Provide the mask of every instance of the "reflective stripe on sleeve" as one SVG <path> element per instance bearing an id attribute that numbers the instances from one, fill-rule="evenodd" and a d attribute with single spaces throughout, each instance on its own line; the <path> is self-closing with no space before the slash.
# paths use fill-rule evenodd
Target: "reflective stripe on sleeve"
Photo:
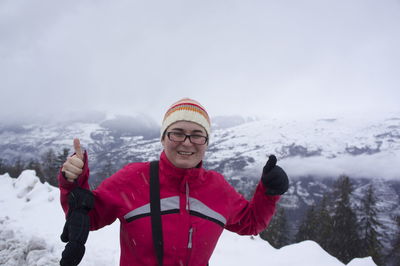
<path id="1" fill-rule="evenodd" d="M 206 205 L 200 201 L 194 198 L 190 197 L 190 214 L 196 216 L 212 221 L 218 224 L 223 227 L 224 227 L 226 223 L 226 219 L 224 216 L 217 212 L 213 210 Z"/>

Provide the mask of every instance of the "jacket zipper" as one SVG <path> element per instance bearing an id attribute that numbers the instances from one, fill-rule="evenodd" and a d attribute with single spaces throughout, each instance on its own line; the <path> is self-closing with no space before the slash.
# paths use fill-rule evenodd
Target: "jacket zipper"
<path id="1" fill-rule="evenodd" d="M 192 241 L 193 229 L 192 226 L 189 230 L 189 238 L 188 245 L 188 249 L 191 249 L 192 247 Z"/>
<path id="2" fill-rule="evenodd" d="M 191 225 L 189 229 L 188 244 L 187 246 L 188 250 L 187 265 L 189 265 L 190 261 L 190 260 L 192 249 L 193 244 L 192 240 L 193 234 L 193 228 Z M 189 215 L 190 209 L 189 192 L 189 186 L 187 181 L 186 183 L 186 210 L 188 213 Z"/>
<path id="3" fill-rule="evenodd" d="M 188 212 L 190 211 L 189 198 L 189 186 L 187 182 L 186 183 L 186 211 Z"/>
<path id="4" fill-rule="evenodd" d="M 193 227 L 190 227 L 189 232 L 188 247 L 187 245 L 188 250 L 187 261 L 186 265 L 189 266 L 190 264 L 191 255 L 192 251 L 193 243 L 192 238 L 193 240 L 193 231 L 194 231 Z"/>

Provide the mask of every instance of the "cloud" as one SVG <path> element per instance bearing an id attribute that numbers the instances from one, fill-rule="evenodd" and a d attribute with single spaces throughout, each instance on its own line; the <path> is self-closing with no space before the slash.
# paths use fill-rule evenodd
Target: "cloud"
<path id="1" fill-rule="evenodd" d="M 0 116 L 13 119 L 19 116 L 50 115 L 56 116 L 68 110 L 103 110 L 122 114 L 144 112 L 158 120 L 171 103 L 182 97 L 193 97 L 203 103 L 212 114 L 300 115 L 311 115 L 316 113 L 355 112 L 366 110 L 384 112 L 398 110 L 400 74 L 400 32 L 399 2 L 394 0 L 383 3 L 362 0 L 326 2 L 311 0 L 294 3 L 266 1 L 235 2 L 215 1 L 190 2 L 184 1 L 167 1 L 145 2 L 71 1 L 67 4 L 46 0 L 34 4 L 22 1 L 1 1 L 0 6 L 0 74 L 0 85 L 3 102 L 0 106 Z"/>
<path id="2" fill-rule="evenodd" d="M 295 157 L 287 158 L 279 162 L 279 163 L 287 172 L 289 176 L 293 177 L 306 176 L 310 175 L 322 177 L 331 177 L 335 178 L 343 174 L 350 176 L 352 178 L 367 178 L 374 179 L 378 178 L 391 179 L 400 179 L 400 172 L 397 166 L 400 159 L 400 154 L 393 152 L 381 152 L 373 155 L 360 155 L 356 156 L 346 155 L 331 159 L 323 157 L 313 157 L 303 158 Z"/>

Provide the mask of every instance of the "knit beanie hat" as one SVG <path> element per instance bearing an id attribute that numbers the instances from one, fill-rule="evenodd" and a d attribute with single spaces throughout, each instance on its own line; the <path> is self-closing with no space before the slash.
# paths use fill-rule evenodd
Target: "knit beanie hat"
<path id="1" fill-rule="evenodd" d="M 210 136 L 211 130 L 211 125 L 209 117 L 204 107 L 198 102 L 194 100 L 187 98 L 184 98 L 171 105 L 171 106 L 167 111 L 164 117 L 161 128 L 161 137 L 162 137 L 166 129 L 172 124 L 178 121 L 188 121 L 196 123 L 202 126 L 205 130 L 208 136 Z"/>

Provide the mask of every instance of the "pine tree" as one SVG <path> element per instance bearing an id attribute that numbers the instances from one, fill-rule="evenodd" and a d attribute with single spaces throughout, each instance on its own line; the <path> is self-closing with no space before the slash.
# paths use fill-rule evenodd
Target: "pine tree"
<path id="1" fill-rule="evenodd" d="M 0 158 L 0 175 L 2 175 L 6 173 L 7 173 L 7 166 L 2 158 Z"/>
<path id="2" fill-rule="evenodd" d="M 397 227 L 397 236 L 394 242 L 393 243 L 392 250 L 391 250 L 386 258 L 385 265 L 390 266 L 396 266 L 400 265 L 400 216 L 398 216 L 396 217 Z"/>
<path id="3" fill-rule="evenodd" d="M 314 205 L 310 207 L 305 216 L 302 222 L 296 235 L 296 242 L 307 240 L 312 240 L 316 242 L 323 248 L 327 250 L 331 239 L 333 223 L 332 225 L 332 219 L 329 212 L 329 197 L 325 195 L 319 205 Z"/>
<path id="4" fill-rule="evenodd" d="M 58 182 L 57 179 L 57 175 L 59 170 L 61 166 L 58 161 L 58 158 L 53 149 L 49 149 L 48 151 L 43 154 L 41 158 L 43 174 L 44 174 L 44 180 L 47 181 L 50 185 L 57 186 Z"/>
<path id="5" fill-rule="evenodd" d="M 8 167 L 8 172 L 10 176 L 10 177 L 15 178 L 19 177 L 22 172 L 25 168 L 24 166 L 24 162 L 18 157 L 14 165 Z"/>
<path id="6" fill-rule="evenodd" d="M 260 233 L 260 237 L 265 240 L 269 242 L 272 246 L 276 248 L 280 248 L 288 244 L 289 244 L 288 227 L 286 215 L 285 211 L 283 207 L 278 207 L 276 214 L 274 216 L 271 221 L 269 225 L 264 231 Z"/>
<path id="7" fill-rule="evenodd" d="M 112 164 L 111 160 L 107 160 L 103 166 L 102 167 L 100 172 L 103 177 L 105 178 L 109 177 L 114 174 L 117 170 L 115 166 Z"/>
<path id="8" fill-rule="evenodd" d="M 361 252 L 362 247 L 357 228 L 357 217 L 355 212 L 352 207 L 350 200 L 350 197 L 353 191 L 349 176 L 341 175 L 337 181 L 334 188 L 334 195 L 336 198 L 334 203 L 332 219 L 333 223 L 332 232 L 328 246 L 327 251 L 344 263 L 346 264 L 355 257 L 359 257 Z"/>
<path id="9" fill-rule="evenodd" d="M 311 240 L 315 241 L 317 236 L 316 237 L 317 233 L 318 221 L 316 207 L 317 206 L 314 205 L 310 206 L 306 213 L 297 233 L 295 237 L 295 242 L 300 242 L 306 240 Z"/>
<path id="10" fill-rule="evenodd" d="M 60 168 L 62 165 L 66 160 L 69 155 L 69 150 L 68 148 L 64 148 L 62 152 L 57 155 L 56 163 L 57 162 Z"/>
<path id="11" fill-rule="evenodd" d="M 26 167 L 27 169 L 34 170 L 36 172 L 36 176 L 38 176 L 40 181 L 43 183 L 44 183 L 44 174 L 41 165 L 35 160 L 31 160 Z"/>
<path id="12" fill-rule="evenodd" d="M 331 238 L 333 229 L 333 221 L 331 215 L 329 211 L 330 201 L 329 197 L 325 195 L 322 199 L 321 203 L 318 208 L 318 212 L 317 215 L 319 223 L 318 228 L 318 232 L 316 241 L 322 246 L 320 247 L 327 248 L 329 245 L 328 241 L 329 242 Z"/>
<path id="13" fill-rule="evenodd" d="M 372 184 L 371 183 L 364 197 L 361 201 L 361 214 L 360 212 L 361 220 L 359 223 L 360 234 L 363 246 L 361 256 L 364 257 L 371 256 L 378 265 L 382 265 L 382 255 L 381 257 L 383 247 L 378 238 L 382 236 L 379 232 L 379 228 L 382 228 L 382 224 L 378 221 L 377 214 L 378 216 L 377 200 L 375 196 L 374 191 Z"/>

